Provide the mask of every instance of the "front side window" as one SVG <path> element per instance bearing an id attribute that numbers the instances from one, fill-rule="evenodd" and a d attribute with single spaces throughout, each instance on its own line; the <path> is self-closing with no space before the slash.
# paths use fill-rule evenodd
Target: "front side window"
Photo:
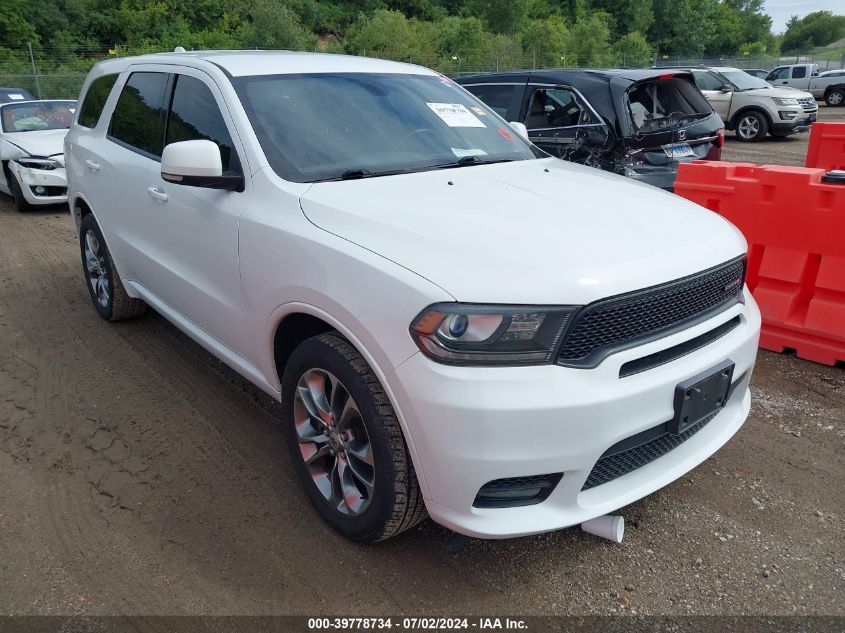
<path id="1" fill-rule="evenodd" d="M 701 91 L 718 91 L 722 89 L 723 84 L 717 77 L 710 73 L 706 72 L 694 72 L 694 79 L 697 86 Z"/>
<path id="2" fill-rule="evenodd" d="M 233 143 L 224 119 L 216 101 L 210 90 L 201 80 L 185 75 L 178 75 L 176 79 L 167 126 L 165 145 L 176 142 L 191 140 L 210 140 L 219 146 L 224 171 L 229 171 L 233 152 Z"/>
<path id="3" fill-rule="evenodd" d="M 491 162 L 532 159 L 544 155 L 506 127 L 488 107 L 445 77 L 429 75 L 358 73 L 328 74 L 311 74 L 238 77 L 233 82 L 269 163 L 277 174 L 289 181 L 304 182 L 384 175 Z"/>
<path id="4" fill-rule="evenodd" d="M 507 117 L 512 102 L 516 91 L 523 92 L 523 86 L 504 85 L 484 84 L 465 87 L 503 118 Z"/>
<path id="5" fill-rule="evenodd" d="M 803 66 L 797 66 L 792 69 L 792 78 L 795 79 L 805 78 L 807 69 Z"/>
<path id="6" fill-rule="evenodd" d="M 117 74 L 110 74 L 99 77 L 90 84 L 79 110 L 78 123 L 87 128 L 92 128 L 96 127 L 103 109 L 114 84 L 118 76 Z"/>
<path id="7" fill-rule="evenodd" d="M 163 146 L 164 100 L 168 78 L 167 73 L 149 72 L 136 72 L 131 75 L 121 93 L 110 123 L 109 134 L 111 138 L 140 151 L 153 158 L 160 158 Z"/>
<path id="8" fill-rule="evenodd" d="M 31 101 L 18 104 L 7 104 L 2 107 L 2 128 L 4 132 L 24 132 L 44 130 L 68 129 L 72 121 L 76 102 L 72 101 Z"/>
<path id="9" fill-rule="evenodd" d="M 583 119 L 587 108 L 582 107 L 573 91 L 564 88 L 544 89 L 535 89 L 531 96 L 528 113 L 524 122 L 528 130 L 553 127 L 568 127 L 584 123 Z"/>
<path id="10" fill-rule="evenodd" d="M 788 79 L 789 70 L 786 66 L 774 69 L 767 78 L 768 81 Z"/>

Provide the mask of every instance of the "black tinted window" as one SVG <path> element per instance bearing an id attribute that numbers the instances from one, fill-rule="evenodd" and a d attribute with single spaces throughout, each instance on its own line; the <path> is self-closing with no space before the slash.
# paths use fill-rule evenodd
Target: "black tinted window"
<path id="1" fill-rule="evenodd" d="M 802 66 L 797 66 L 792 69 L 792 78 L 806 78 L 806 67 Z"/>
<path id="2" fill-rule="evenodd" d="M 474 85 L 465 87 L 480 99 L 498 114 L 504 118 L 507 118 L 509 109 L 514 97 L 514 93 L 517 89 L 522 92 L 523 86 L 493 85 Z"/>
<path id="3" fill-rule="evenodd" d="M 165 144 L 190 140 L 211 140 L 220 147 L 222 162 L 224 171 L 229 170 L 232 162 L 233 144 L 220 110 L 210 90 L 202 81 L 186 75 L 178 75 L 174 89 Z"/>
<path id="4" fill-rule="evenodd" d="M 118 76 L 114 74 L 102 76 L 94 80 L 90 85 L 80 108 L 77 122 L 81 125 L 88 128 L 92 128 L 96 127 L 103 109 L 113 86 Z"/>
<path id="5" fill-rule="evenodd" d="M 120 96 L 112 118 L 109 132 L 110 136 L 155 157 L 160 157 L 163 145 L 163 105 L 168 75 L 164 73 L 140 72 L 131 75 Z"/>

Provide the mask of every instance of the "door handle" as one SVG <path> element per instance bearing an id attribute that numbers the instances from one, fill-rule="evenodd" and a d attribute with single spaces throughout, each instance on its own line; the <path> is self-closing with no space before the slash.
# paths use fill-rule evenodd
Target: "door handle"
<path id="1" fill-rule="evenodd" d="M 167 202 L 168 196 L 164 191 L 155 187 L 149 187 L 147 190 L 149 195 L 154 199 L 161 202 Z"/>
<path id="2" fill-rule="evenodd" d="M 101 168 L 99 164 L 99 163 L 89 159 L 90 160 L 85 160 L 85 163 L 88 168 L 93 171 L 99 171 Z"/>

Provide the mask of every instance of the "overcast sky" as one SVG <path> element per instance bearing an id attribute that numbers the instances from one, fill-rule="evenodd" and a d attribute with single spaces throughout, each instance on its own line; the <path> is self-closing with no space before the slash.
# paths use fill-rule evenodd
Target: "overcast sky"
<path id="1" fill-rule="evenodd" d="M 785 29 L 786 23 L 792 15 L 798 15 L 800 18 L 811 12 L 822 10 L 827 10 L 831 11 L 835 14 L 841 14 L 845 13 L 845 7 L 842 0 L 765 0 L 766 12 L 772 17 L 773 21 L 772 29 L 774 33 L 782 33 Z"/>

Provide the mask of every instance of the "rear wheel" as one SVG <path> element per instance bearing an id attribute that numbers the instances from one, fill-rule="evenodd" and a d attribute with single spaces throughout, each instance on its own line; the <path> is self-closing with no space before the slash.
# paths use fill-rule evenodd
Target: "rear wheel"
<path id="1" fill-rule="evenodd" d="M 310 500 L 323 519 L 344 536 L 358 542 L 371 543 L 391 537 L 415 525 L 426 516 L 424 504 L 404 438 L 395 413 L 379 381 L 366 361 L 351 344 L 336 333 L 325 333 L 306 340 L 296 348 L 286 364 L 282 385 L 283 420 L 286 442 L 296 470 Z"/>
<path id="2" fill-rule="evenodd" d="M 837 107 L 842 106 L 845 102 L 845 89 L 836 89 L 829 91 L 825 97 L 825 101 L 828 106 L 833 107 Z"/>
<path id="3" fill-rule="evenodd" d="M 739 140 L 746 142 L 758 142 L 764 138 L 768 132 L 768 122 L 766 118 L 762 113 L 755 111 L 750 111 L 740 115 L 737 119 L 735 126 L 736 135 Z"/>
<path id="4" fill-rule="evenodd" d="M 93 215 L 89 214 L 82 218 L 79 231 L 83 270 L 91 298 L 95 308 L 101 317 L 109 321 L 116 321 L 141 316 L 146 310 L 146 304 L 141 300 L 130 297 L 126 292 L 108 249 L 101 231 Z"/>

